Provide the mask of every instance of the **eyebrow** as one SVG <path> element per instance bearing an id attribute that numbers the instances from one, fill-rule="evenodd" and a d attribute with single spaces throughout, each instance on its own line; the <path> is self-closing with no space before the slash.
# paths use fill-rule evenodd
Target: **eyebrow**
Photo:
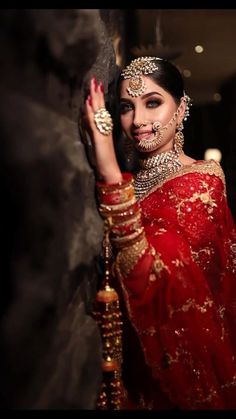
<path id="1" fill-rule="evenodd" d="M 146 99 L 146 98 L 156 94 L 157 95 L 161 96 L 162 97 L 164 96 L 160 93 L 155 91 L 151 92 L 150 92 L 143 95 L 141 99 Z M 121 96 L 120 100 L 122 101 L 126 101 L 128 102 L 131 100 L 128 98 L 122 98 Z"/>

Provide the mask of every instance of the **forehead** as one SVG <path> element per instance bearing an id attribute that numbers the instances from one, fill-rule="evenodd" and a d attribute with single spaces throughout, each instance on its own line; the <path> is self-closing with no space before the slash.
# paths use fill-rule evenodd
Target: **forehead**
<path id="1" fill-rule="evenodd" d="M 145 83 L 146 88 L 145 88 L 144 92 L 140 95 L 137 97 L 141 97 L 148 93 L 153 92 L 155 92 L 163 96 L 169 96 L 168 92 L 165 90 L 157 83 L 152 79 L 151 78 L 146 76 L 142 76 L 143 79 Z M 135 98 L 134 98 L 128 93 L 127 88 L 128 88 L 130 83 L 130 79 L 123 79 L 121 83 L 120 94 L 121 97 L 124 98 L 128 98 L 137 99 Z"/>

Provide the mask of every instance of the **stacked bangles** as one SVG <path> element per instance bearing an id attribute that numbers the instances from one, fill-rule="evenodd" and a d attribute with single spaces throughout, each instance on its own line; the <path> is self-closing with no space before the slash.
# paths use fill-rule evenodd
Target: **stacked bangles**
<path id="1" fill-rule="evenodd" d="M 123 173 L 123 178 L 122 182 L 115 184 L 106 184 L 97 182 L 97 190 L 100 203 L 99 210 L 101 214 L 105 219 L 109 217 L 111 222 L 110 238 L 111 242 L 118 251 L 117 257 L 117 261 L 120 270 L 124 276 L 128 274 L 139 258 L 144 253 L 148 246 L 141 218 L 141 211 L 135 197 L 132 174 L 127 173 Z"/>

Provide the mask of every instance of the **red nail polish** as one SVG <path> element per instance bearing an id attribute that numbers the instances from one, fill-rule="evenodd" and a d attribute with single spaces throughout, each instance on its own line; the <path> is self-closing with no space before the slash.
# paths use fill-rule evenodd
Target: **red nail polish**
<path id="1" fill-rule="evenodd" d="M 96 92 L 97 92 L 97 88 L 98 86 L 95 76 L 94 79 L 94 87 Z"/>
<path id="2" fill-rule="evenodd" d="M 101 91 L 104 93 L 104 86 L 103 81 L 101 81 L 100 86 Z"/>
<path id="3" fill-rule="evenodd" d="M 92 99 L 90 95 L 89 95 L 88 100 L 91 107 L 92 105 Z"/>

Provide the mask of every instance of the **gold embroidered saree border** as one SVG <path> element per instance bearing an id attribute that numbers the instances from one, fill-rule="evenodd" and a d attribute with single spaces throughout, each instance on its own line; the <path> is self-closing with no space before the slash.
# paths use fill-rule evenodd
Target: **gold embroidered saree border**
<path id="1" fill-rule="evenodd" d="M 171 180 L 178 178 L 187 174 L 191 174 L 195 173 L 204 174 L 214 175 L 218 177 L 222 182 L 224 186 L 224 195 L 226 195 L 226 187 L 225 176 L 223 171 L 219 163 L 218 164 L 215 160 L 203 161 L 197 161 L 194 163 L 190 165 L 183 166 L 179 171 L 171 176 L 170 177 L 159 184 L 153 187 L 145 194 L 140 198 L 136 200 L 139 202 L 143 201 L 143 200 L 155 191 L 163 186 L 163 185 Z"/>

